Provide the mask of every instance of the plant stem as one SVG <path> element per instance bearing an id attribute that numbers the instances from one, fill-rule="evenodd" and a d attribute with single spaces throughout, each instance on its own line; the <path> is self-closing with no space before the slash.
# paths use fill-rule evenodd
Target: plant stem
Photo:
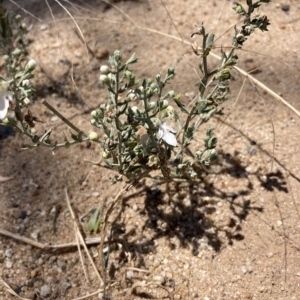
<path id="1" fill-rule="evenodd" d="M 203 72 L 204 74 L 202 80 L 201 80 L 199 89 L 200 91 L 200 97 L 202 98 L 206 90 L 206 84 L 209 76 L 207 60 L 207 56 L 205 53 L 206 47 L 206 43 L 208 35 L 205 32 L 205 30 L 203 26 L 201 30 L 203 37 L 202 50 L 203 56 L 202 54 Z M 196 102 L 189 114 L 187 118 L 184 126 L 182 140 L 180 153 L 179 151 L 178 155 L 182 154 L 185 147 L 186 133 L 188 129 L 190 121 L 193 119 L 195 111 L 197 104 L 197 102 Z M 181 164 L 183 156 L 180 160 Z"/>
<path id="2" fill-rule="evenodd" d="M 119 171 L 121 174 L 123 166 L 122 159 L 122 149 L 121 130 L 120 130 L 117 117 L 114 118 L 114 119 L 116 130 L 117 128 L 118 144 L 118 153 Z M 114 89 L 115 87 L 114 99 L 114 103 L 116 112 L 116 116 L 118 116 L 118 99 L 119 81 L 119 74 L 120 70 L 121 69 L 117 68 L 115 84 Z"/>
<path id="3" fill-rule="evenodd" d="M 50 110 L 57 116 L 65 123 L 74 130 L 78 133 L 83 133 L 84 136 L 86 136 L 88 135 L 84 133 L 68 120 L 62 115 L 52 106 L 45 100 L 44 99 L 40 102 L 44 105 Z"/>

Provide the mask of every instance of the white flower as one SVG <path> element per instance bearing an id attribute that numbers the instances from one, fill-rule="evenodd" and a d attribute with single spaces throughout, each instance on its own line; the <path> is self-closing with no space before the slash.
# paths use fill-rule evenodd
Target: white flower
<path id="1" fill-rule="evenodd" d="M 166 121 L 162 121 L 159 127 L 157 138 L 158 136 L 158 139 L 162 139 L 168 144 L 175 147 L 177 144 L 177 142 L 175 134 L 177 133 L 175 129 L 174 129 L 170 126 L 166 124 Z"/>
<path id="2" fill-rule="evenodd" d="M 9 102 L 13 100 L 12 99 L 11 95 L 7 92 L 7 88 L 6 84 L 0 82 L 0 120 L 2 120 L 6 117 L 9 105 Z"/>

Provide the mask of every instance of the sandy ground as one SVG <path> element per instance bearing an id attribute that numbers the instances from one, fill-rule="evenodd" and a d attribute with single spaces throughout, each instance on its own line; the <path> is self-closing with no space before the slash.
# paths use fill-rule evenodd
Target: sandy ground
<path id="1" fill-rule="evenodd" d="M 224 104 L 225 117 L 212 119 L 218 139 L 219 161 L 209 169 L 204 182 L 193 186 L 185 184 L 171 185 L 168 189 L 157 181 L 148 180 L 127 194 L 112 217 L 118 219 L 115 225 L 107 276 L 108 294 L 106 299 L 229 299 L 300 299 L 300 218 L 299 209 L 300 167 L 299 116 L 247 79 L 235 71 L 230 100 Z M 195 42 L 190 37 L 196 26 L 203 24 L 209 32 L 214 31 L 219 39 L 213 52 L 219 54 L 219 45 L 230 46 L 230 28 L 240 20 L 231 9 L 233 1 L 169 1 L 111 1 L 112 6 L 100 1 L 60 1 L 73 15 L 74 21 L 56 1 L 45 2 L 40 0 L 19 1 L 22 10 L 9 2 L 9 6 L 21 12 L 27 25 L 32 26 L 29 36 L 34 40 L 30 48 L 30 57 L 37 60 L 35 84 L 37 91 L 32 111 L 45 122 L 36 126 L 37 132 L 43 132 L 44 128 L 55 127 L 56 136 L 68 131 L 68 127 L 39 102 L 44 98 L 85 132 L 91 131 L 89 111 L 105 101 L 106 91 L 98 82 L 100 65 L 107 63 L 108 56 L 117 48 L 128 58 L 134 51 L 140 59 L 135 69 L 139 76 L 148 78 L 174 65 L 177 75 L 171 87 L 183 95 L 187 106 L 190 96 L 196 93 L 198 59 L 192 52 L 190 46 L 180 41 Z M 47 149 L 21 150 L 23 144 L 29 141 L 16 135 L 0 141 L 0 175 L 13 177 L 11 181 L 0 182 L 0 228 L 44 244 L 59 245 L 75 241 L 74 223 L 67 205 L 65 193 L 66 187 L 83 235 L 88 238 L 87 225 L 91 210 L 102 205 L 106 208 L 121 186 L 111 184 L 109 178 L 114 174 L 101 167 L 92 165 L 86 161 L 99 161 L 100 147 L 96 144 L 86 143 L 67 149 L 56 150 L 54 155 Z M 102 284 L 84 253 L 83 257 L 87 275 L 86 279 L 76 247 L 52 252 L 0 235 L 0 274 L 2 279 L 22 297 L 30 299 L 75 299 L 96 292 L 90 299 L 103 299 L 100 289 Z M 240 66 L 300 110 L 299 98 L 300 54 L 299 40 L 300 2 L 285 0 L 264 6 L 262 11 L 271 21 L 270 32 L 256 32 L 245 45 L 245 50 L 239 52 Z M 97 245 L 88 247 L 97 267 L 101 269 Z M 0 299 L 17 299 L 12 296 L 0 284 Z M 81 30 L 89 49 L 84 47 L 74 19 Z M 218 61 L 212 57 L 211 65 Z"/>

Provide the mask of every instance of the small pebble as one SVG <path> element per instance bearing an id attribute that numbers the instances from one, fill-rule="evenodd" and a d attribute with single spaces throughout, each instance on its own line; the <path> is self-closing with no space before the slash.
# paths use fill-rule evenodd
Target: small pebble
<path id="1" fill-rule="evenodd" d="M 51 256 L 48 261 L 49 264 L 52 264 L 56 262 L 57 258 L 56 256 Z"/>
<path id="2" fill-rule="evenodd" d="M 130 270 L 129 269 L 126 273 L 126 278 L 130 280 L 132 280 L 134 276 L 134 272 Z"/>
<path id="3" fill-rule="evenodd" d="M 37 264 L 40 266 L 44 264 L 44 260 L 41 258 L 40 257 L 37 261 Z"/>
<path id="4" fill-rule="evenodd" d="M 264 286 L 259 286 L 258 289 L 259 292 L 262 293 L 264 292 L 265 288 Z"/>
<path id="5" fill-rule="evenodd" d="M 290 10 L 290 5 L 286 4 L 287 5 L 282 5 L 281 7 L 282 11 L 287 12 Z"/>
<path id="6" fill-rule="evenodd" d="M 13 262 L 10 260 L 6 260 L 5 265 L 7 269 L 11 269 L 13 265 Z"/>
<path id="7" fill-rule="evenodd" d="M 61 286 L 61 289 L 63 296 L 70 287 L 71 289 L 72 284 L 71 286 L 71 283 L 67 282 L 63 282 Z"/>
<path id="8" fill-rule="evenodd" d="M 164 276 L 158 275 L 153 277 L 153 281 L 157 282 L 162 285 L 165 283 L 165 279 Z"/>
<path id="9" fill-rule="evenodd" d="M 153 265 L 156 269 L 159 265 L 160 266 L 161 263 L 159 259 L 155 259 L 153 263 Z"/>
<path id="10" fill-rule="evenodd" d="M 38 240 L 39 232 L 33 232 L 29 235 L 36 241 Z"/>
<path id="11" fill-rule="evenodd" d="M 5 257 L 10 258 L 12 258 L 13 252 L 11 248 L 10 248 L 6 250 L 5 253 Z"/>
<path id="12" fill-rule="evenodd" d="M 48 276 L 45 278 L 45 282 L 49 283 L 53 283 L 54 281 L 54 277 L 50 276 Z"/>
<path id="13" fill-rule="evenodd" d="M 25 211 L 21 211 L 19 217 L 20 218 L 24 220 L 27 216 L 27 212 Z"/>
<path id="14" fill-rule="evenodd" d="M 53 122 L 55 122 L 59 120 L 59 119 L 56 115 L 52 117 L 51 117 L 50 121 Z"/>
<path id="15" fill-rule="evenodd" d="M 247 173 L 251 173 L 252 169 L 249 165 L 248 168 L 247 166 L 245 170 Z"/>
<path id="16" fill-rule="evenodd" d="M 46 31 L 44 30 L 48 29 L 48 25 L 44 24 L 40 26 L 40 30 L 42 31 Z"/>
<path id="17" fill-rule="evenodd" d="M 74 54 L 77 58 L 81 58 L 82 56 L 82 52 L 77 50 L 77 51 L 74 52 Z"/>
<path id="18" fill-rule="evenodd" d="M 30 276 L 31 278 L 35 278 L 38 274 L 39 273 L 38 269 L 35 269 L 30 272 Z"/>
<path id="19" fill-rule="evenodd" d="M 175 283 L 173 279 L 172 278 L 168 278 L 166 282 L 166 286 L 171 287 L 173 289 L 175 287 Z"/>
<path id="20" fill-rule="evenodd" d="M 63 260 L 58 260 L 57 263 L 58 267 L 60 267 L 64 272 L 66 270 L 67 266 L 66 262 L 62 261 Z"/>
<path id="21" fill-rule="evenodd" d="M 100 193 L 98 192 L 93 192 L 92 195 L 94 197 L 99 197 L 100 195 Z"/>
<path id="22" fill-rule="evenodd" d="M 50 285 L 46 285 L 46 284 L 42 286 L 40 290 L 40 296 L 43 297 L 47 297 L 52 293 L 52 289 Z"/>

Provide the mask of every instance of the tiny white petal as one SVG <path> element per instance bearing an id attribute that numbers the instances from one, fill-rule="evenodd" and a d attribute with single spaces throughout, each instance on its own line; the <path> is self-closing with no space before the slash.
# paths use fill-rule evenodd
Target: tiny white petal
<path id="1" fill-rule="evenodd" d="M 160 140 L 160 138 L 162 139 L 168 144 L 175 147 L 177 144 L 176 136 L 173 134 L 176 134 L 177 133 L 175 129 L 174 129 L 170 126 L 165 123 L 167 122 L 164 122 L 160 124 L 157 136 Z"/>
<path id="2" fill-rule="evenodd" d="M 159 139 L 163 138 L 164 134 L 164 130 L 160 127 L 158 131 L 158 139 Z"/>
<path id="3" fill-rule="evenodd" d="M 173 133 L 174 134 L 175 134 L 178 132 L 170 126 L 165 123 L 163 124 L 165 125 L 163 125 L 165 129 L 166 129 Z"/>
<path id="4" fill-rule="evenodd" d="M 176 136 L 172 133 L 167 131 L 164 134 L 163 139 L 166 143 L 170 145 L 175 147 L 177 144 Z"/>
<path id="5" fill-rule="evenodd" d="M 9 105 L 9 98 L 8 98 L 2 93 L 0 93 L 0 118 L 1 120 L 5 118 L 6 117 Z"/>

